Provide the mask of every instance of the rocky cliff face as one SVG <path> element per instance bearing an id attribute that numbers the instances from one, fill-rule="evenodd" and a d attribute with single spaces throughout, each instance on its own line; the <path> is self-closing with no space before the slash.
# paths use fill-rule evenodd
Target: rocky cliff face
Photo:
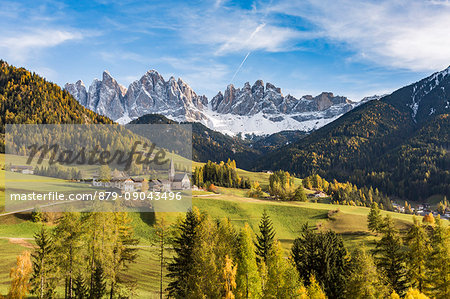
<path id="1" fill-rule="evenodd" d="M 202 112 L 207 103 L 207 98 L 204 96 L 199 96 L 184 82 L 180 79 L 176 80 L 172 76 L 167 82 L 157 71 L 151 70 L 139 79 L 131 84 L 128 89 L 119 84 L 106 70 L 103 74 L 102 81 L 95 79 L 92 83 L 87 93 L 84 84 L 80 81 L 74 84 L 66 84 L 65 89 L 70 93 L 84 106 L 98 113 L 109 117 L 118 122 L 125 123 L 146 114 L 155 113 L 162 114 L 172 118 L 183 121 L 200 121 L 207 118 Z"/>
<path id="2" fill-rule="evenodd" d="M 354 103 L 345 97 L 335 96 L 329 92 L 324 92 L 315 97 L 308 95 L 298 99 L 290 95 L 285 96 L 281 93 L 281 89 L 267 82 L 264 88 L 263 81 L 257 80 L 252 87 L 247 81 L 242 89 L 235 89 L 234 85 L 229 85 L 223 95 L 220 91 L 211 101 L 211 106 L 213 111 L 224 114 L 230 113 L 237 115 L 253 115 L 261 112 L 267 114 L 292 114 L 317 111 L 324 111 L 335 105 L 349 105 L 348 108 Z"/>
<path id="3" fill-rule="evenodd" d="M 75 84 L 71 84 L 67 83 L 64 88 L 76 99 L 77 99 L 80 104 L 86 107 L 88 106 L 88 95 L 86 91 L 86 88 L 83 82 L 84 81 L 78 80 Z"/>
<path id="4" fill-rule="evenodd" d="M 184 82 L 180 79 L 176 80 L 173 76 L 166 82 L 162 76 L 157 72 L 152 70 L 148 72 L 139 80 L 132 83 L 129 87 L 125 96 L 125 103 L 129 118 L 134 119 L 146 114 L 157 113 L 174 118 L 191 121 L 198 121 L 206 119 L 202 112 L 207 104 L 207 98 L 204 96 L 199 96 Z"/>
<path id="5" fill-rule="evenodd" d="M 232 134 L 243 133 L 268 134 L 286 130 L 299 130 L 308 131 L 316 129 L 344 114 L 357 105 L 345 97 L 337 96 L 329 92 L 324 92 L 317 96 L 306 95 L 298 99 L 290 95 L 283 96 L 281 89 L 270 83 L 264 84 L 262 80 L 258 80 L 251 86 L 247 81 L 242 88 L 236 88 L 232 85 L 228 86 L 224 92 L 220 92 L 209 101 L 205 96 L 198 96 L 184 80 L 171 77 L 167 82 L 156 70 L 150 70 L 138 80 L 133 82 L 127 89 L 120 85 L 108 72 L 104 71 L 102 81 L 95 79 L 87 92 L 83 82 L 79 81 L 73 84 L 66 84 L 65 89 L 71 93 L 82 105 L 96 112 L 109 117 L 120 123 L 126 123 L 141 116 L 148 114 L 160 114 L 177 121 L 185 121 L 200 122 L 213 129 Z"/>

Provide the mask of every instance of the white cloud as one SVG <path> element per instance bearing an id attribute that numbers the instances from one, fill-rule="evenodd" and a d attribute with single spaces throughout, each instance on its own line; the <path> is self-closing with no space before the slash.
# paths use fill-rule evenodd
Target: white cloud
<path id="1" fill-rule="evenodd" d="M 258 50 L 273 52 L 280 52 L 290 50 L 294 48 L 293 42 L 304 34 L 293 28 L 283 26 L 275 24 L 263 10 L 252 9 L 248 10 L 235 7 L 226 7 L 223 3 L 219 3 L 221 7 L 215 6 L 211 9 L 196 10 L 191 8 L 185 8 L 185 17 L 180 20 L 179 33 L 188 43 L 204 45 L 212 50 L 213 54 L 221 56 L 232 53 L 246 52 Z"/>
<path id="2" fill-rule="evenodd" d="M 218 91 L 223 89 L 228 84 L 227 79 L 229 76 L 230 71 L 227 65 L 218 62 L 212 59 L 204 59 L 201 57 L 163 57 L 159 59 L 165 62 L 178 72 L 176 75 L 180 77 L 195 90 L 200 94 L 204 93 L 211 97 L 215 95 Z M 173 74 L 164 74 L 164 78 L 167 80 Z"/>
<path id="3" fill-rule="evenodd" d="M 16 34 L 8 36 L 3 35 L 0 39 L 0 56 L 2 56 L 13 59 L 19 62 L 23 62 L 37 50 L 53 47 L 68 41 L 80 39 L 83 37 L 81 33 L 64 30 L 48 29 L 40 29 L 21 34 Z"/>
<path id="4" fill-rule="evenodd" d="M 450 64 L 450 7 L 448 1 L 409 1 L 405 0 L 391 1 L 358 2 L 346 0 L 330 0 L 314 1 L 294 2 L 290 1 L 282 2 L 272 7 L 270 11 L 300 17 L 308 20 L 316 26 L 316 35 L 339 43 L 343 42 L 356 54 L 356 58 L 373 61 L 379 64 L 416 71 L 432 71 L 444 68 Z"/>

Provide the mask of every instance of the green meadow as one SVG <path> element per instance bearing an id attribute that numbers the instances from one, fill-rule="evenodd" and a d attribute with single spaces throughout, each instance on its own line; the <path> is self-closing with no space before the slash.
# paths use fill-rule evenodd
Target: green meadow
<path id="1" fill-rule="evenodd" d="M 363 246 L 367 248 L 373 247 L 374 235 L 368 231 L 366 219 L 369 209 L 364 207 L 337 205 L 327 203 L 303 202 L 285 202 L 248 198 L 246 196 L 246 190 L 218 187 L 216 193 L 201 191 L 194 191 L 192 201 L 194 206 L 210 215 L 213 219 L 229 218 L 237 230 L 247 223 L 256 233 L 262 212 L 266 210 L 273 222 L 277 237 L 281 242 L 285 251 L 288 252 L 294 239 L 298 236 L 304 223 L 319 230 L 333 230 L 341 234 L 348 249 Z M 127 274 L 137 282 L 137 297 L 148 298 L 158 298 L 159 278 L 157 253 L 152 241 L 153 235 L 153 227 L 156 221 L 164 216 L 170 223 L 174 223 L 178 217 L 184 216 L 180 213 L 130 213 L 135 233 L 140 240 L 139 249 L 139 257 L 136 263 L 131 265 Z M 39 228 L 40 224 L 32 222 L 30 213 L 22 213 L 6 215 L 4 211 L 4 178 L 0 185 L 0 246 L 2 254 L 0 256 L 0 294 L 6 294 L 10 283 L 9 276 L 10 268 L 14 266 L 17 257 L 23 250 L 32 250 L 34 242 L 33 235 Z M 56 179 L 45 178 L 25 182 L 38 190 L 47 190 L 55 186 L 64 186 L 68 183 L 72 189 L 76 183 L 71 183 Z M 239 170 L 239 175 L 260 183 L 265 190 L 268 185 L 269 173 L 256 173 Z M 405 229 L 412 220 L 412 216 L 404 214 L 383 211 L 384 214 L 392 216 L 396 221 L 399 229 Z M 26 175 L 18 174 L 11 174 L 17 180 L 27 180 Z M 4 177 L 6 171 L 0 171 L 0 177 Z M 295 184 L 300 184 L 302 180 L 296 179 Z M 314 192 L 307 189 L 308 193 Z"/>

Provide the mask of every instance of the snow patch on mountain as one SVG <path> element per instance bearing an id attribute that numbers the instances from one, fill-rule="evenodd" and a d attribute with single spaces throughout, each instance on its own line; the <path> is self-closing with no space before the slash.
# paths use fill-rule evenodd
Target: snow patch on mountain
<path id="1" fill-rule="evenodd" d="M 334 120 L 360 104 L 369 100 L 379 99 L 377 95 L 356 103 L 345 97 L 337 96 L 329 92 L 324 92 L 315 97 L 307 95 L 298 99 L 290 95 L 284 96 L 279 88 L 269 83 L 264 84 L 262 80 L 258 80 L 251 86 L 247 81 L 242 88 L 236 88 L 232 85 L 228 86 L 224 93 L 220 92 L 209 101 L 206 97 L 197 95 L 183 80 L 172 77 L 167 81 L 155 70 L 150 70 L 139 79 L 133 82 L 126 88 L 120 85 L 106 70 L 103 74 L 102 80 L 94 80 L 87 91 L 82 81 L 65 85 L 65 89 L 70 93 L 84 106 L 98 113 L 109 117 L 120 124 L 125 124 L 137 118 L 147 114 L 161 114 L 173 120 L 181 122 L 200 122 L 212 129 L 232 135 L 240 133 L 261 135 L 270 134 L 286 130 L 297 130 L 308 131 L 315 130 Z"/>
<path id="2" fill-rule="evenodd" d="M 448 85 L 450 70 L 450 66 L 443 71 L 437 72 L 426 78 L 412 85 L 412 89 L 411 102 L 405 105 L 411 109 L 411 116 L 416 123 L 416 117 L 420 108 L 421 101 L 430 93 L 438 87 L 440 86 L 438 98 L 440 96 L 444 97 L 444 102 L 446 102 L 445 97 L 447 96 L 446 91 L 446 86 L 448 89 Z M 435 114 L 437 107 L 431 107 L 428 116 Z M 442 105 L 439 102 L 438 105 Z"/>

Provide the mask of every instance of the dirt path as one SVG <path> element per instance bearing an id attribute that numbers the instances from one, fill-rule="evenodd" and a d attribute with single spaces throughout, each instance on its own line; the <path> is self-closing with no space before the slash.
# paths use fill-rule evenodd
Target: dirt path
<path id="1" fill-rule="evenodd" d="M 4 237 L 0 237 L 0 239 L 7 239 L 11 244 L 15 244 L 19 245 L 23 247 L 29 248 L 31 249 L 35 247 L 33 244 L 28 241 L 29 240 L 33 240 L 33 238 L 18 238 Z"/>

